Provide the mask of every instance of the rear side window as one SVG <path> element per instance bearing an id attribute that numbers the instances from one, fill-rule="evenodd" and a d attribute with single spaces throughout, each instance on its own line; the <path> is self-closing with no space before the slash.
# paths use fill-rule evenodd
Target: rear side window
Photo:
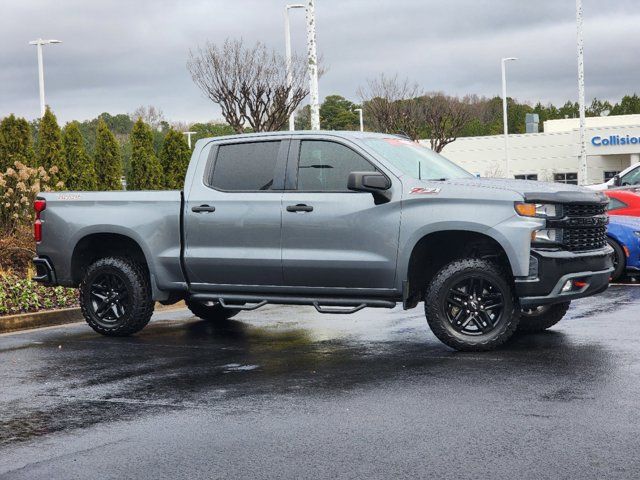
<path id="1" fill-rule="evenodd" d="M 349 172 L 376 171 L 375 167 L 361 156 L 349 148 L 338 143 L 327 141 L 309 141 L 301 141 L 298 169 L 298 182 L 297 187 L 298 191 L 348 191 L 347 186 Z"/>
<path id="2" fill-rule="evenodd" d="M 271 141 L 269 142 L 256 142 L 231 144 L 219 146 L 213 169 L 209 175 L 207 185 L 216 189 L 228 191 L 258 191 L 271 190 L 274 180 L 280 141 Z"/>

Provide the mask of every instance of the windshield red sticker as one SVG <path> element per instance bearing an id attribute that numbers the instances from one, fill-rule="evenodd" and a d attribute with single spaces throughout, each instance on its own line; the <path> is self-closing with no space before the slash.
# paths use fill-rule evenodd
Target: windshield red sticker
<path id="1" fill-rule="evenodd" d="M 410 194 L 437 194 L 440 192 L 440 188 L 431 188 L 415 187 L 411 189 Z"/>

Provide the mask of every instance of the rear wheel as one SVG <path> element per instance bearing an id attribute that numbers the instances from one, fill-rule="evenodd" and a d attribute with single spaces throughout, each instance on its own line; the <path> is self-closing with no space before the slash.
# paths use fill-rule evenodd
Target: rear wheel
<path id="1" fill-rule="evenodd" d="M 523 332 L 530 333 L 543 331 L 557 324 L 565 315 L 570 305 L 570 301 L 556 304 L 540 306 L 522 309 L 520 315 L 520 320 L 518 328 L 518 332 Z"/>
<path id="2" fill-rule="evenodd" d="M 148 275 L 141 266 L 129 259 L 120 257 L 105 257 L 94 262 L 88 267 L 80 285 L 80 304 L 83 315 L 88 324 L 98 333 L 108 336 L 126 336 L 140 331 L 150 320 L 154 307 Z"/>
<path id="3" fill-rule="evenodd" d="M 503 271 L 495 263 L 481 259 L 460 259 L 452 262 L 442 268 L 433 278 L 427 289 L 425 297 L 425 312 L 429 326 L 438 339 L 452 348 L 463 351 L 482 351 L 494 349 L 509 339 L 517 328 L 519 316 L 516 311 L 513 289 L 507 280 Z"/>
<path id="4" fill-rule="evenodd" d="M 608 237 L 607 241 L 609 245 L 613 248 L 614 252 L 612 257 L 614 270 L 611 275 L 611 281 L 616 281 L 620 279 L 623 275 L 625 270 L 626 264 L 626 256 L 623 249 L 618 242 Z"/>
<path id="5" fill-rule="evenodd" d="M 215 322 L 222 322 L 231 318 L 239 313 L 240 309 L 232 309 L 223 307 L 218 303 L 213 303 L 212 305 L 192 300 L 186 300 L 185 302 L 190 311 L 196 316 L 204 320 Z"/>

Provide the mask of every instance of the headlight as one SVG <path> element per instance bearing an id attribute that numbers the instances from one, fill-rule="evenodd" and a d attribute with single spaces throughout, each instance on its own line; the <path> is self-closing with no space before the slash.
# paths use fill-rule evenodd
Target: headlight
<path id="1" fill-rule="evenodd" d="M 640 231 L 634 231 L 634 235 L 637 237 L 640 237 Z"/>
<path id="2" fill-rule="evenodd" d="M 533 230 L 531 237 L 532 243 L 552 243 L 554 244 L 562 242 L 562 234 L 561 230 L 555 229 L 543 229 L 539 230 Z"/>
<path id="3" fill-rule="evenodd" d="M 533 217 L 545 218 L 556 217 L 558 216 L 558 207 L 554 204 L 539 204 L 529 203 L 515 202 L 515 209 L 518 214 L 522 216 Z"/>

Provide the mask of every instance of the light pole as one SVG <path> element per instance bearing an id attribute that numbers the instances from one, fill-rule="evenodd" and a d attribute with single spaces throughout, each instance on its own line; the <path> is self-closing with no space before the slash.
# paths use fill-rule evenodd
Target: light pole
<path id="1" fill-rule="evenodd" d="M 194 131 L 187 131 L 182 134 L 187 136 L 187 141 L 189 149 L 191 149 L 192 144 L 191 141 L 191 137 L 192 135 L 198 133 Z"/>
<path id="2" fill-rule="evenodd" d="M 310 104 L 311 130 L 320 130 L 319 96 L 318 89 L 318 75 L 317 54 L 316 39 L 315 16 L 315 0 L 308 0 L 306 11 L 307 34 L 308 68 L 310 84 Z"/>
<path id="3" fill-rule="evenodd" d="M 363 110 L 362 108 L 358 108 L 353 110 L 360 113 L 359 114 L 360 130 L 362 132 L 364 131 L 363 120 Z"/>
<path id="4" fill-rule="evenodd" d="M 580 145 L 578 171 L 578 184 L 583 185 L 587 184 L 587 165 L 586 142 L 585 128 L 586 124 L 585 101 L 584 60 L 583 21 L 583 15 L 582 0 L 576 0 L 577 47 L 578 67 L 578 87 L 579 119 L 579 141 Z"/>
<path id="5" fill-rule="evenodd" d="M 38 64 L 39 72 L 39 88 L 40 102 L 41 118 L 44 116 L 46 107 L 45 104 L 44 79 L 43 62 L 42 46 L 46 44 L 53 44 L 62 43 L 61 41 L 53 39 L 45 40 L 41 38 L 29 42 L 30 45 L 36 45 L 37 49 Z"/>
<path id="6" fill-rule="evenodd" d="M 505 143 L 505 177 L 510 179 L 510 168 L 509 161 L 510 163 L 508 144 L 508 127 L 507 104 L 506 74 L 506 62 L 511 61 L 515 61 L 518 59 L 514 57 L 509 57 L 505 58 L 502 58 L 501 62 L 502 78 L 502 86 L 503 108 L 504 139 Z"/>
<path id="7" fill-rule="evenodd" d="M 292 86 L 292 81 L 291 37 L 290 30 L 289 9 L 304 8 L 306 7 L 302 4 L 291 4 L 285 6 L 285 55 L 288 93 L 287 98 L 287 104 L 290 103 L 292 94 L 291 90 Z M 295 130 L 294 116 L 293 111 L 289 117 L 289 130 L 291 131 Z"/>

